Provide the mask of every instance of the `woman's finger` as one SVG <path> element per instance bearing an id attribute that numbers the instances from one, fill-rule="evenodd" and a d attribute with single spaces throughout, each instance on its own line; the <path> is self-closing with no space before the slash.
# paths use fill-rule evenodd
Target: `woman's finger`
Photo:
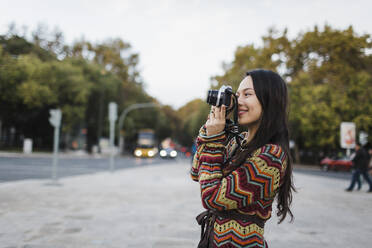
<path id="1" fill-rule="evenodd" d="M 220 107 L 216 107 L 215 111 L 215 115 L 216 119 L 221 119 L 222 117 L 222 108 Z"/>
<path id="2" fill-rule="evenodd" d="M 216 119 L 219 119 L 219 108 L 217 107 L 215 107 L 214 111 L 214 115 Z"/>
<path id="3" fill-rule="evenodd" d="M 214 106 L 212 106 L 211 109 L 210 114 L 210 118 L 215 118 L 216 112 L 216 110 Z"/>
<path id="4" fill-rule="evenodd" d="M 221 107 L 221 112 L 220 112 L 222 120 L 223 119 L 227 118 L 226 117 L 226 107 L 227 106 L 223 105 Z"/>

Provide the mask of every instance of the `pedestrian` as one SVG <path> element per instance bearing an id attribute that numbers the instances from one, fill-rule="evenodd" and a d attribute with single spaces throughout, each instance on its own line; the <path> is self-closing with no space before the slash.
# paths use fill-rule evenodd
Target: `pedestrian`
<path id="1" fill-rule="evenodd" d="M 369 150 L 368 150 L 370 157 L 369 165 L 368 166 L 368 170 L 367 168 L 369 175 L 370 175 L 372 176 L 371 172 L 372 174 L 372 147 L 369 143 Z"/>
<path id="2" fill-rule="evenodd" d="M 192 155 L 191 158 L 191 164 L 193 162 L 193 158 L 196 152 L 196 148 L 197 150 L 196 145 L 196 141 L 194 141 L 192 145 L 191 150 Z"/>
<path id="3" fill-rule="evenodd" d="M 263 235 L 265 222 L 271 217 L 272 205 L 275 198 L 277 199 L 277 214 L 280 224 L 288 214 L 293 221 L 293 215 L 290 209 L 294 189 L 292 177 L 292 167 L 289 150 L 289 140 L 287 119 L 288 115 L 287 103 L 288 99 L 287 87 L 283 79 L 277 73 L 267 70 L 257 69 L 248 72 L 240 84 L 236 93 L 238 105 L 239 126 L 242 130 L 239 135 L 241 139 L 241 145 L 234 139 L 227 141 L 227 135 L 224 130 L 226 119 L 226 106 L 217 107 L 212 106 L 207 122 L 200 130 L 197 140 L 197 149 L 191 171 L 191 178 L 200 183 L 202 205 L 206 210 L 197 217 L 198 222 L 201 226 L 202 230 L 201 238 L 198 247 L 268 247 Z"/>
<path id="4" fill-rule="evenodd" d="M 352 171 L 351 169 L 352 174 L 352 178 L 354 178 L 354 180 L 357 185 L 357 190 L 359 191 L 361 189 L 362 183 L 360 177 L 360 173 L 358 173 L 356 169 L 355 170 L 355 166 L 352 165 Z M 356 150 L 355 152 L 351 154 L 350 159 L 352 162 L 353 160 L 354 159 L 356 155 Z M 346 191 L 350 191 L 352 190 L 347 190 L 346 188 Z M 358 174 L 356 174 L 357 172 Z"/>
<path id="5" fill-rule="evenodd" d="M 353 190 L 356 183 L 360 183 L 360 175 L 362 175 L 365 180 L 369 185 L 369 190 L 366 192 L 372 192 L 372 182 L 368 174 L 368 167 L 370 160 L 370 155 L 366 147 L 360 146 L 362 145 L 357 144 L 356 147 L 356 152 L 354 157 L 352 160 L 354 170 L 352 174 L 351 182 L 348 188 L 346 188 L 346 191 L 350 192 Z"/>

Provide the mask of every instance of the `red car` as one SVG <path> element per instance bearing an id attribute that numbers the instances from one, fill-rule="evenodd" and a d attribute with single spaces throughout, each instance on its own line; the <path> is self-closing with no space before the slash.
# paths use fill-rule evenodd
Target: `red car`
<path id="1" fill-rule="evenodd" d="M 325 158 L 321 160 L 320 165 L 323 171 L 327 171 L 332 170 L 337 171 L 341 170 L 350 171 L 352 167 L 352 161 L 347 157 L 339 157 L 333 158 L 325 157 Z"/>

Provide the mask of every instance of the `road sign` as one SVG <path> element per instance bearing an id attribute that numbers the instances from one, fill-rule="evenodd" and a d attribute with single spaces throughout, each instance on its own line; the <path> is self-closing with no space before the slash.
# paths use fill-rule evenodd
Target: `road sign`
<path id="1" fill-rule="evenodd" d="M 60 109 L 52 109 L 49 111 L 50 115 L 49 121 L 51 125 L 55 127 L 59 127 L 61 122 L 62 114 Z"/>
<path id="2" fill-rule="evenodd" d="M 350 149 L 355 148 L 356 134 L 356 128 L 355 123 L 351 122 L 342 122 L 340 126 L 340 144 L 342 148 L 346 149 Z"/>
<path id="3" fill-rule="evenodd" d="M 109 105 L 109 118 L 110 122 L 115 122 L 117 119 L 117 104 L 114 102 L 110 102 Z"/>

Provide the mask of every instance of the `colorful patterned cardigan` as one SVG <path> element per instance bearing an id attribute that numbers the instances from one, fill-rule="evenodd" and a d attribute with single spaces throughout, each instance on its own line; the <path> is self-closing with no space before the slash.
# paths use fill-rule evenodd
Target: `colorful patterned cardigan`
<path id="1" fill-rule="evenodd" d="M 268 144 L 258 149 L 240 166 L 228 171 L 225 164 L 226 160 L 237 146 L 234 139 L 225 147 L 226 137 L 224 132 L 213 136 L 206 136 L 205 130 L 202 126 L 197 141 L 197 151 L 194 157 L 191 173 L 192 180 L 200 182 L 202 204 L 205 209 L 214 211 L 225 212 L 234 212 L 249 217 L 254 217 L 251 221 L 240 218 L 231 218 L 220 216 L 216 216 L 212 229 L 213 229 L 212 247 L 268 247 L 263 237 L 264 229 L 262 225 L 258 225 L 254 219 L 260 219 L 263 223 L 271 217 L 272 207 L 272 203 L 284 176 L 287 160 L 287 156 L 280 146 L 273 144 Z"/>

